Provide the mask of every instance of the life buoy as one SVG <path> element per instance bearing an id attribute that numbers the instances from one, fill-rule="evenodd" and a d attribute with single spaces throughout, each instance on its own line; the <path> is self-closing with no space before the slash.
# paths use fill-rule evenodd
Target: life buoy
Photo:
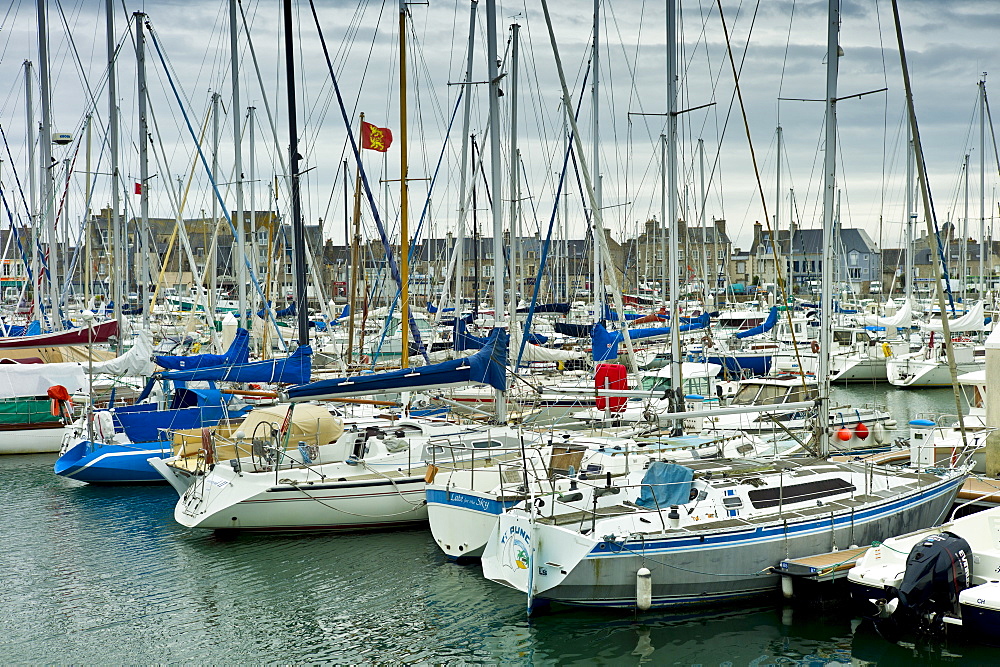
<path id="1" fill-rule="evenodd" d="M 810 342 L 810 348 L 811 352 L 815 354 L 819 352 L 820 346 L 818 341 L 814 340 Z"/>
<path id="2" fill-rule="evenodd" d="M 891 345 L 888 343 L 882 343 L 882 349 L 884 357 L 889 358 L 893 356 L 893 351 Z"/>

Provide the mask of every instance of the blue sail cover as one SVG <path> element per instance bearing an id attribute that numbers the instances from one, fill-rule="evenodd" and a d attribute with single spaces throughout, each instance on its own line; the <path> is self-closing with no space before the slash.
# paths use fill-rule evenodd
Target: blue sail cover
<path id="1" fill-rule="evenodd" d="M 565 314 L 569 313 L 571 306 L 569 303 L 554 303 L 550 304 L 539 304 L 534 307 L 534 313 L 554 313 Z M 528 313 L 531 309 L 527 307 L 516 309 L 516 313 Z"/>
<path id="2" fill-rule="evenodd" d="M 174 370 L 161 373 L 160 378 L 178 381 L 220 381 L 244 383 L 256 382 L 294 384 L 303 384 L 309 381 L 311 374 L 311 347 L 307 345 L 298 347 L 293 354 L 284 358 L 241 364 L 199 368 L 190 370 Z"/>
<path id="3" fill-rule="evenodd" d="M 557 333 L 576 338 L 585 338 L 591 335 L 593 324 L 579 324 L 556 321 L 553 325 Z"/>
<path id="4" fill-rule="evenodd" d="M 603 308 L 603 312 L 602 319 L 616 321 L 622 319 L 618 316 L 617 312 L 612 310 L 606 303 Z M 625 313 L 625 320 L 629 321 L 637 319 L 644 316 L 638 313 Z"/>
<path id="5" fill-rule="evenodd" d="M 609 332 L 600 322 L 593 326 L 592 339 L 592 357 L 594 361 L 601 362 L 610 360 L 618 357 L 618 346 L 624 338 L 621 331 Z M 669 335 L 671 331 L 670 327 L 650 327 L 650 328 L 629 329 L 629 336 L 631 340 Z M 711 317 L 706 313 L 696 318 L 692 323 L 681 325 L 679 329 L 681 333 L 706 327 Z"/>
<path id="6" fill-rule="evenodd" d="M 487 384 L 502 391 L 506 389 L 506 369 L 508 350 L 508 334 L 504 329 L 494 328 L 488 338 L 488 344 L 470 357 L 425 366 L 367 375 L 318 381 L 287 390 L 291 402 L 298 402 L 320 399 L 436 389 L 479 383 Z"/>
<path id="7" fill-rule="evenodd" d="M 774 327 L 778 320 L 778 310 L 777 306 L 772 306 L 768 315 L 764 322 L 759 326 L 743 331 L 737 332 L 734 338 L 741 339 L 758 335 L 769 331 Z"/>
<path id="8" fill-rule="evenodd" d="M 235 336 L 228 350 L 223 355 L 205 354 L 185 356 L 155 355 L 154 361 L 161 367 L 172 370 L 193 370 L 212 367 L 246 364 L 249 359 L 249 350 L 250 338 L 249 331 L 243 328 L 238 328 Z"/>
<path id="9" fill-rule="evenodd" d="M 447 307 L 440 309 L 433 304 L 429 302 L 427 304 L 427 311 L 432 314 L 440 312 L 454 312 L 456 308 L 452 307 Z"/>
<path id="10" fill-rule="evenodd" d="M 456 351 L 477 350 L 484 348 L 488 343 L 489 337 L 479 337 L 473 336 L 467 333 L 467 321 L 463 318 L 455 320 L 454 339 L 454 348 Z"/>

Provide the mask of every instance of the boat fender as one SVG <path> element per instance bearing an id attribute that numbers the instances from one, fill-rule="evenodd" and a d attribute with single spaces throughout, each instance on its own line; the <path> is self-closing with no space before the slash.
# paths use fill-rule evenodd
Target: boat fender
<path id="1" fill-rule="evenodd" d="M 891 345 L 888 343 L 883 343 L 882 348 L 883 354 L 885 358 L 891 358 L 893 355 L 893 351 Z"/>
<path id="2" fill-rule="evenodd" d="M 426 472 L 424 478 L 425 483 L 429 484 L 433 483 L 439 468 L 433 464 L 428 464 Z"/>
<path id="3" fill-rule="evenodd" d="M 819 342 L 815 340 L 814 340 L 810 342 L 810 349 L 813 354 L 818 353 L 820 348 Z"/>
<path id="4" fill-rule="evenodd" d="M 884 444 L 886 440 L 886 430 L 884 425 L 880 422 L 875 422 L 871 430 L 872 435 L 876 443 L 880 444 Z"/>
<path id="5" fill-rule="evenodd" d="M 636 605 L 639 610 L 645 611 L 651 608 L 652 604 L 652 590 L 651 571 L 645 567 L 641 567 L 636 574 Z"/>
<path id="6" fill-rule="evenodd" d="M 785 599 L 792 599 L 794 596 L 794 589 L 792 576 L 782 575 L 781 580 L 781 588 L 782 594 Z"/>
<path id="7" fill-rule="evenodd" d="M 869 428 L 862 422 L 860 422 L 855 426 L 854 433 L 861 441 L 866 440 L 870 433 Z"/>
<path id="8" fill-rule="evenodd" d="M 853 437 L 853 433 L 848 427 L 843 427 L 837 431 L 837 437 L 842 441 L 847 442 Z"/>

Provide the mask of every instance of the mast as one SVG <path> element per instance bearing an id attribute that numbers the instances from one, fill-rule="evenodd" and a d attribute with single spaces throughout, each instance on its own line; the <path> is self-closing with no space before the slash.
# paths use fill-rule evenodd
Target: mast
<path id="1" fill-rule="evenodd" d="M 499 85 L 500 81 L 498 68 L 496 26 L 496 0 L 486 0 L 487 26 L 487 54 L 489 89 L 489 118 L 488 131 L 490 136 L 491 174 L 490 183 L 493 194 L 492 219 L 493 223 L 494 281 L 494 327 L 502 326 L 504 311 L 504 284 L 505 266 L 503 240 L 503 231 L 500 148 Z M 495 389 L 495 404 L 496 420 L 502 423 L 506 421 L 505 392 Z"/>
<path id="2" fill-rule="evenodd" d="M 704 140 L 699 137 L 698 142 L 700 189 L 699 213 L 703 245 L 701 252 L 703 260 L 703 302 L 707 303 L 711 293 L 710 287 L 715 285 L 715 264 L 717 260 L 717 254 L 715 250 L 717 243 L 713 232 L 713 253 L 712 274 L 709 273 L 710 266 L 707 240 L 705 206 L 706 200 L 704 149 Z"/>
<path id="3" fill-rule="evenodd" d="M 306 272 L 304 228 L 301 210 L 299 161 L 297 119 L 292 17 L 291 0 L 283 0 L 283 13 L 284 31 L 289 138 L 289 161 L 291 181 L 291 206 L 296 296 L 299 346 L 309 345 L 308 314 L 305 306 L 306 290 Z"/>
<path id="4" fill-rule="evenodd" d="M 674 407 L 676 412 L 683 411 L 682 390 L 680 334 L 680 322 L 678 305 L 680 294 L 679 283 L 680 277 L 678 247 L 684 240 L 679 238 L 677 187 L 677 146 L 678 138 L 677 115 L 677 0 L 668 0 L 666 8 L 667 32 L 667 62 L 666 66 L 667 84 L 667 170 L 669 174 L 669 180 L 667 184 L 667 211 L 670 233 L 669 254 L 670 274 L 670 305 L 669 314 L 671 353 L 671 387 L 675 401 Z"/>
<path id="5" fill-rule="evenodd" d="M 519 272 L 525 271 L 522 252 L 522 242 L 518 216 L 520 206 L 519 187 L 519 161 L 517 137 L 518 108 L 517 103 L 519 52 L 519 24 L 515 23 L 511 27 L 511 66 L 509 74 L 510 80 L 510 131 L 509 144 L 510 178 L 509 182 L 510 210 L 511 259 L 513 264 L 510 271 L 511 287 L 509 312 L 511 319 L 511 327 L 515 326 L 518 297 L 522 290 L 523 278 L 519 281 Z"/>
<path id="6" fill-rule="evenodd" d="M 108 267 L 111 280 L 111 299 L 115 304 L 114 316 L 118 323 L 118 331 L 122 331 L 122 278 L 125 274 L 125 264 L 123 260 L 123 249 L 121 221 L 121 179 L 118 172 L 120 167 L 118 156 L 118 92 L 117 57 L 115 45 L 115 0 L 106 0 L 105 9 L 107 28 L 108 69 L 108 148 L 111 155 L 111 217 L 108 221 L 109 225 L 108 236 L 111 241 L 111 256 L 114 266 Z M 119 334 L 119 351 L 121 348 L 121 334 Z"/>
<path id="7" fill-rule="evenodd" d="M 978 297 L 984 299 L 988 287 L 985 275 L 985 258 L 987 251 L 985 235 L 985 100 L 986 96 L 985 87 L 986 71 L 979 83 L 980 149 L 980 206 L 979 217 L 980 221 L 979 234 L 979 265 L 978 269 L 979 279 Z"/>
<path id="8" fill-rule="evenodd" d="M 45 221 L 47 248 L 47 260 L 51 326 L 54 331 L 62 329 L 61 320 L 58 314 L 57 256 L 58 252 L 55 229 L 54 208 L 54 194 L 52 170 L 54 165 L 51 147 L 51 107 L 48 59 L 48 40 L 46 20 L 47 9 L 45 0 L 37 0 L 40 93 L 42 112 L 39 141 L 41 152 L 39 168 L 41 179 L 41 206 Z"/>
<path id="9" fill-rule="evenodd" d="M 216 311 L 218 288 L 218 249 L 217 242 L 219 222 L 218 197 L 212 197 L 212 223 L 211 227 L 213 231 L 210 246 L 211 251 L 207 263 L 211 267 L 210 274 L 210 285 L 208 301 L 208 308 L 213 312 L 213 318 Z M 218 156 L 219 152 L 220 130 L 219 126 L 221 95 L 217 93 L 212 93 L 213 123 L 212 177 L 219 186 L 219 165 Z"/>
<path id="10" fill-rule="evenodd" d="M 968 276 L 968 259 L 967 255 L 969 232 L 969 167 L 970 155 L 967 153 L 964 157 L 964 163 L 963 167 L 964 177 L 964 210 L 962 238 L 959 249 L 961 256 L 960 269 L 963 280 L 962 287 L 963 304 L 966 300 Z"/>
<path id="11" fill-rule="evenodd" d="M 348 330 L 347 363 L 352 363 L 353 358 L 357 297 L 358 272 L 360 260 L 359 256 L 360 234 L 361 202 L 361 172 L 359 168 L 356 173 L 354 193 L 353 219 L 354 223 L 354 231 L 350 245 L 351 249 L 351 269 L 349 305 Z M 359 133 L 364 124 L 364 112 L 359 115 Z M 346 177 L 346 160 L 345 162 L 345 179 Z"/>
<path id="12" fill-rule="evenodd" d="M 835 236 L 834 231 L 834 212 L 836 180 L 835 171 L 837 121 L 836 117 L 837 85 L 840 51 L 839 46 L 840 0 L 829 0 L 827 44 L 826 93 L 826 112 L 823 207 L 823 240 L 821 274 L 820 343 L 818 378 L 820 383 L 819 396 L 818 450 L 823 457 L 827 454 L 829 446 L 829 390 L 830 360 L 828 352 L 831 348 L 833 310 L 832 305 L 832 292 Z"/>
<path id="13" fill-rule="evenodd" d="M 782 196 L 781 183 L 781 160 L 783 148 L 783 131 L 779 121 L 776 129 L 777 139 L 776 180 L 776 193 L 773 236 L 772 242 L 776 251 L 780 251 L 779 241 L 780 237 L 780 212 Z M 776 289 L 776 296 L 784 297 L 787 293 L 787 289 L 785 285 L 779 283 Z M 776 260 L 776 273 L 778 277 L 785 274 L 779 271 Z M 775 257 L 787 257 L 787 254 L 778 252 Z M 790 252 L 792 239 L 790 230 L 789 239 L 789 250 Z"/>
<path id="14" fill-rule="evenodd" d="M 248 281 L 246 247 L 246 221 L 243 209 L 243 194 L 242 139 L 240 96 L 237 9 L 237 0 L 229 0 L 230 12 L 229 16 L 231 61 L 234 157 L 236 211 L 234 218 L 236 225 L 236 274 L 240 320 L 243 326 L 248 327 L 247 286 Z M 304 308 L 304 304 L 300 304 L 298 308 Z"/>
<path id="15" fill-rule="evenodd" d="M 251 106 L 247 108 L 247 117 L 249 161 L 249 194 L 248 215 L 249 221 L 248 229 L 249 237 L 248 241 L 249 253 L 252 268 L 251 273 L 255 278 L 260 276 L 259 252 L 257 244 L 255 185 L 256 181 L 255 156 L 255 107 Z M 249 301 L 256 302 L 258 297 L 258 292 L 256 288 L 248 298 Z M 257 309 L 252 304 L 248 304 L 249 310 L 254 313 Z M 251 320 L 251 316 L 247 314 L 247 325 Z"/>
<path id="16" fill-rule="evenodd" d="M 400 101 L 400 171 L 400 214 L 401 240 L 400 244 L 401 266 L 401 368 L 409 367 L 409 263 L 408 196 L 407 184 L 408 172 L 407 110 L 406 103 L 407 99 L 405 23 L 406 17 L 406 0 L 400 0 L 399 9 L 399 45 L 400 77 L 399 81 Z"/>
<path id="17" fill-rule="evenodd" d="M 456 317 L 461 316 L 461 303 L 464 296 L 464 261 L 466 224 L 468 213 L 469 199 L 466 194 L 469 163 L 469 131 L 471 120 L 472 82 L 476 17 L 478 0 L 471 0 L 465 81 L 463 89 L 463 122 L 460 175 L 460 202 L 458 225 L 454 250 L 455 270 L 455 286 L 454 291 L 456 306 Z M 447 304 L 443 303 L 439 304 L 442 308 Z"/>
<path id="18" fill-rule="evenodd" d="M 140 193 L 140 222 L 137 232 L 137 247 L 140 253 L 139 272 L 139 300 L 142 310 L 142 327 L 148 329 L 150 304 L 148 302 L 148 265 L 147 236 L 149 208 L 148 183 L 148 144 L 147 95 L 145 63 L 144 24 L 146 14 L 137 11 L 134 15 L 136 23 L 136 42 L 138 66 L 137 76 L 139 123 Z"/>
<path id="19" fill-rule="evenodd" d="M 602 263 L 601 248 L 603 244 L 603 238 L 598 239 L 598 234 L 604 235 L 603 225 L 597 222 L 603 218 L 599 211 L 602 206 L 602 194 L 600 168 L 599 134 L 600 128 L 599 120 L 600 114 L 599 99 L 599 52 L 600 0 L 594 0 L 592 58 L 593 63 L 592 70 L 593 75 L 592 96 L 592 166 L 594 197 L 596 209 L 591 215 L 593 235 L 593 268 L 594 279 L 593 290 L 595 317 L 599 320 L 603 319 L 604 311 Z M 624 313 L 619 313 L 619 317 L 624 320 Z"/>
<path id="20" fill-rule="evenodd" d="M 33 284 L 31 293 L 32 301 L 32 319 L 39 317 L 41 312 L 40 280 L 39 233 L 40 218 L 38 208 L 38 178 L 40 174 L 38 170 L 35 151 L 36 144 L 32 137 L 32 128 L 36 125 L 34 117 L 32 63 L 28 60 L 24 60 L 24 68 L 26 99 L 26 119 L 28 156 L 29 190 L 31 237 L 31 271 Z"/>
<path id="21" fill-rule="evenodd" d="M 907 303 L 912 304 L 913 290 L 914 256 L 914 223 L 916 216 L 913 199 L 914 181 L 914 149 L 911 126 L 907 122 L 907 151 L 906 174 L 906 229 L 905 276 L 905 296 Z"/>

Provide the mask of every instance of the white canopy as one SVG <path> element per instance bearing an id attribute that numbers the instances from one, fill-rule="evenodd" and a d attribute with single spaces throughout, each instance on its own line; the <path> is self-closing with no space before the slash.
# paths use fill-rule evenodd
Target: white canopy
<path id="1" fill-rule="evenodd" d="M 528 343 L 524 348 L 524 352 L 520 360 L 527 362 L 542 361 L 549 362 L 582 358 L 586 356 L 586 352 L 552 349 Z M 518 327 L 514 326 L 510 330 L 509 360 L 514 363 L 520 353 L 522 334 Z"/>
<path id="2" fill-rule="evenodd" d="M 986 329 L 984 314 L 984 304 L 981 300 L 963 315 L 957 318 L 948 320 L 949 329 L 952 333 L 957 332 L 982 331 Z M 937 332 L 943 332 L 943 324 L 941 320 L 933 320 L 922 326 L 925 330 Z"/>
<path id="3" fill-rule="evenodd" d="M 55 385 L 63 385 L 70 394 L 87 392 L 87 383 L 83 365 L 78 363 L 52 363 L 32 364 L 0 363 L 0 398 L 11 398 L 45 396 L 49 388 Z"/>

